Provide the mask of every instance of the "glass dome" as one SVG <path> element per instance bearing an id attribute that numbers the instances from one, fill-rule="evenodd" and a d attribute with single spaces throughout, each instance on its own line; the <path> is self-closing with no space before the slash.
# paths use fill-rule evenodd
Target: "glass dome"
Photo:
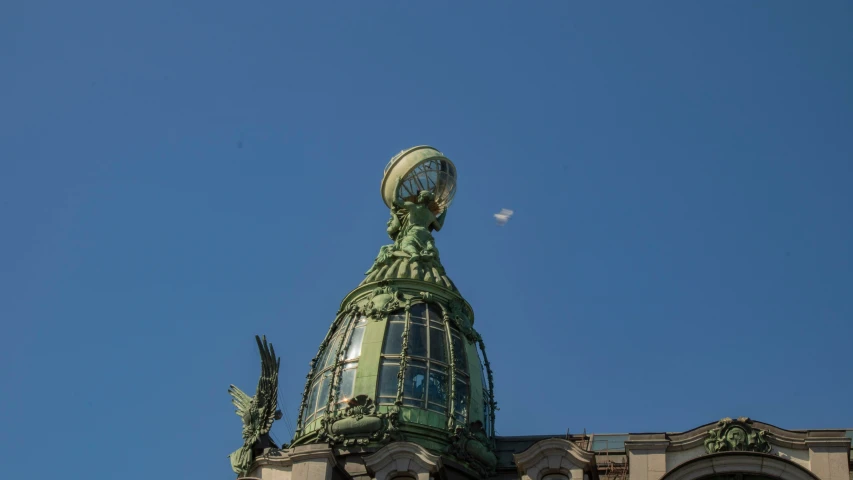
<path id="1" fill-rule="evenodd" d="M 408 327 L 406 311 L 397 311 L 389 317 L 387 331 L 382 347 L 378 386 L 379 404 L 393 404 L 401 399 L 402 404 L 445 414 L 452 410 L 456 420 L 465 423 L 468 414 L 469 380 L 467 356 L 459 333 L 445 324 L 440 308 L 422 303 L 413 305 L 408 314 Z M 398 379 L 406 326 L 407 330 L 406 360 L 403 381 L 402 395 L 398 398 Z M 455 399 L 452 406 L 450 378 L 454 378 Z"/>
<path id="2" fill-rule="evenodd" d="M 356 318 L 347 315 L 343 320 L 322 349 L 320 354 L 314 362 L 314 367 L 310 376 L 310 389 L 303 415 L 304 419 L 303 423 L 309 423 L 323 415 L 329 404 L 329 393 L 335 379 L 338 391 L 332 410 L 343 406 L 352 396 L 356 371 L 361 354 L 361 350 L 367 319 L 363 316 Z"/>
<path id="3" fill-rule="evenodd" d="M 480 421 L 489 437 L 493 435 L 493 399 L 491 395 L 489 373 L 483 366 L 481 345 L 465 337 L 453 323 L 447 320 L 441 305 L 421 302 L 394 311 L 379 319 L 370 319 L 360 315 L 344 315 L 334 323 L 322 345 L 309 376 L 299 423 L 304 435 L 320 428 L 322 418 L 346 408 L 349 401 L 363 394 L 374 400 L 380 412 L 399 407 L 408 412 L 404 417 L 417 419 L 422 426 L 445 430 L 449 424 L 464 425 Z"/>

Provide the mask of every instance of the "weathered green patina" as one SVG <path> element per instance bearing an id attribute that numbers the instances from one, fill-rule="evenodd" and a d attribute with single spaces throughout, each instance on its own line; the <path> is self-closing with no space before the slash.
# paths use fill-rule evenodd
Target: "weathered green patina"
<path id="1" fill-rule="evenodd" d="M 435 283 L 455 290 L 454 284 L 447 276 L 439 255 L 432 232 L 441 230 L 446 216 L 446 210 L 437 211 L 433 193 L 422 189 L 413 200 L 394 200 L 386 231 L 394 243 L 380 247 L 379 253 L 370 269 L 366 272 L 363 284 L 381 280 L 407 278 Z"/>
<path id="2" fill-rule="evenodd" d="M 710 430 L 704 443 L 707 454 L 730 451 L 746 451 L 766 453 L 770 452 L 771 447 L 766 438 L 768 434 L 765 430 L 756 429 L 752 427 L 752 421 L 747 417 L 741 417 L 736 420 L 729 418 L 724 418 L 719 421 L 716 428 Z"/>
<path id="3" fill-rule="evenodd" d="M 494 452 L 494 444 L 493 439 L 488 437 L 483 430 L 482 422 L 476 421 L 471 423 L 469 428 L 458 427 L 452 438 L 453 443 L 448 447 L 447 452 L 466 462 L 483 476 L 488 476 L 494 473 L 497 462 L 497 457 Z"/>
<path id="4" fill-rule="evenodd" d="M 235 473 L 242 476 L 246 475 L 255 458 L 267 448 L 279 448 L 270 438 L 269 433 L 274 421 L 282 417 L 281 411 L 277 409 L 278 387 L 278 375 L 280 363 L 280 358 L 276 357 L 272 344 L 267 342 L 266 337 L 262 338 L 255 336 L 261 356 L 261 373 L 255 395 L 251 397 L 235 386 L 230 384 L 229 391 L 238 416 L 242 418 L 243 426 L 242 435 L 244 442 L 243 446 L 229 455 L 232 467 Z"/>
<path id="5" fill-rule="evenodd" d="M 382 187 L 383 198 L 392 211 L 386 230 L 393 243 L 383 246 L 363 282 L 346 296 L 311 365 L 303 395 L 293 445 L 322 442 L 337 446 L 374 446 L 399 439 L 417 443 L 435 453 L 453 457 L 485 476 L 494 470 L 496 461 L 492 436 L 495 417 L 494 382 L 482 337 L 474 330 L 474 312 L 445 273 L 433 235 L 443 227 L 447 208 L 455 190 L 455 169 L 448 159 L 431 147 L 416 147 L 400 154 L 390 161 Z M 431 307 L 427 332 L 443 332 L 442 339 L 435 340 L 447 350 L 436 370 L 447 379 L 439 386 L 432 377 L 433 367 L 429 366 L 429 383 L 446 397 L 446 411 L 409 403 L 412 399 L 406 396 L 407 369 L 435 361 L 430 353 L 424 358 L 424 345 L 414 346 L 417 328 L 424 329 L 423 319 L 416 325 L 410 313 L 416 307 L 423 311 L 422 303 Z M 396 396 L 386 387 L 380 395 L 380 380 L 383 362 L 397 369 Z M 397 325 L 399 354 L 383 353 L 383 346 L 390 331 L 391 317 Z M 354 318 L 362 319 L 358 357 L 347 358 L 355 326 Z M 347 380 L 347 390 L 342 389 L 344 368 L 352 369 L 357 361 L 355 375 Z M 317 387 L 328 372 L 332 372 L 328 392 Z M 316 400 L 316 391 L 323 391 L 323 400 Z M 438 171 L 433 182 L 429 176 L 431 171 Z M 420 167 L 422 162 L 434 162 L 426 168 Z"/>
<path id="6" fill-rule="evenodd" d="M 347 408 L 330 414 L 321 419 L 321 428 L 317 438 L 330 444 L 346 446 L 355 445 L 366 445 L 372 442 L 385 443 L 398 437 L 397 425 L 398 425 L 399 412 L 396 408 L 385 412 L 377 412 L 374 402 L 366 395 L 358 395 L 349 400 Z"/>

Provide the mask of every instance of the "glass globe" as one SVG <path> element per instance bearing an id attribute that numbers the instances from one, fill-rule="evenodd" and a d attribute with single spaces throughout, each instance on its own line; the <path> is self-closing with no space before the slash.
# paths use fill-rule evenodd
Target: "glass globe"
<path id="1" fill-rule="evenodd" d="M 451 204 L 456 191 L 457 176 L 455 167 L 452 162 L 432 147 L 422 146 L 403 151 L 391 159 L 385 170 L 382 189 L 386 204 L 390 204 L 388 196 L 395 185 L 394 197 L 398 202 L 413 201 L 417 198 L 419 192 L 426 190 L 434 194 L 434 200 L 429 207 L 436 213 L 445 209 Z"/>

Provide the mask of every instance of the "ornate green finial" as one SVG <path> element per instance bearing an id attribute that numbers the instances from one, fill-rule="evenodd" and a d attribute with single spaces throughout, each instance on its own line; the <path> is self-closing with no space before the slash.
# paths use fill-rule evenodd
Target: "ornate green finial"
<path id="1" fill-rule="evenodd" d="M 394 157 L 386 168 L 381 187 L 384 202 L 391 209 L 386 231 L 394 243 L 382 247 L 373 265 L 366 273 L 367 277 L 363 283 L 398 278 L 416 279 L 437 283 L 450 289 L 455 290 L 442 265 L 432 232 L 442 230 L 447 210 L 455 194 L 456 186 L 456 170 L 452 162 L 432 147 L 422 146 L 404 151 Z"/>
<path id="2" fill-rule="evenodd" d="M 748 451 L 766 453 L 770 452 L 771 447 L 766 438 L 767 431 L 752 428 L 752 421 L 747 417 L 741 417 L 736 420 L 726 417 L 719 421 L 716 428 L 710 430 L 704 443 L 707 453 L 715 453 L 727 451 Z"/>
<path id="3" fill-rule="evenodd" d="M 268 435 L 274 421 L 282 417 L 281 411 L 277 409 L 278 387 L 278 375 L 280 363 L 280 358 L 276 357 L 272 344 L 267 342 L 265 336 L 262 338 L 255 336 L 261 356 L 261 373 L 255 396 L 251 397 L 232 384 L 228 391 L 236 408 L 236 414 L 241 417 L 243 424 L 242 435 L 244 442 L 243 446 L 229 455 L 233 471 L 241 476 L 246 476 L 256 456 L 263 452 L 267 448 L 278 448 Z"/>

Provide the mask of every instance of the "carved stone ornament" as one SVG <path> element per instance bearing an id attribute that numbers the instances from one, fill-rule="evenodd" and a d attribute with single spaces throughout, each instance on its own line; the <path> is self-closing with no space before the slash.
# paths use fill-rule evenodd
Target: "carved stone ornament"
<path id="1" fill-rule="evenodd" d="M 366 395 L 360 395 L 354 398 L 350 399 L 346 408 L 333 413 L 322 419 L 319 439 L 333 445 L 349 446 L 354 445 L 366 445 L 371 442 L 383 443 L 398 438 L 399 413 L 395 406 L 389 413 L 376 413 L 376 407 L 373 401 Z"/>
<path id="2" fill-rule="evenodd" d="M 451 443 L 446 451 L 468 465 L 484 477 L 488 477 L 494 473 L 497 462 L 497 457 L 493 452 L 493 448 L 491 443 L 483 428 L 482 424 L 479 420 L 471 423 L 469 428 L 457 427 L 455 432 L 451 436 Z"/>
<path id="3" fill-rule="evenodd" d="M 372 291 L 368 300 L 362 309 L 365 316 L 374 319 L 378 319 L 393 312 L 403 306 L 403 299 L 401 294 L 394 287 L 385 285 L 378 287 Z"/>
<path id="4" fill-rule="evenodd" d="M 444 312 L 445 320 L 453 323 L 462 333 L 465 337 L 471 341 L 477 341 L 477 335 L 471 326 L 470 322 L 470 318 L 467 312 L 464 302 L 458 299 L 453 299 L 448 303 L 448 307 Z"/>
<path id="5" fill-rule="evenodd" d="M 704 443 L 707 453 L 714 453 L 732 451 L 744 451 L 766 453 L 770 453 L 771 447 L 767 440 L 767 432 L 752 427 L 752 421 L 746 417 L 741 417 L 736 420 L 725 418 L 719 421 L 716 428 L 710 430 Z"/>

